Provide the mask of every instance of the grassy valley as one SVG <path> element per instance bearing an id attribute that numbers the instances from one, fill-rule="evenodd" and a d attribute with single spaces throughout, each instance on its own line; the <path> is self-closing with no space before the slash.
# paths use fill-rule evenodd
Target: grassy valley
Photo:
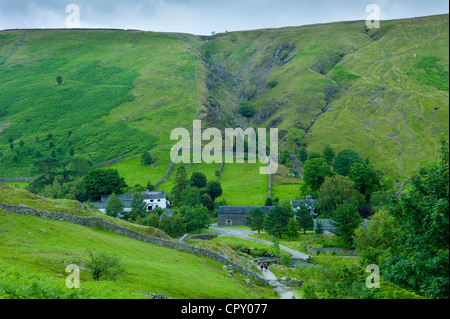
<path id="1" fill-rule="evenodd" d="M 273 267 L 276 276 L 297 278 L 293 295 L 306 298 L 387 298 L 398 294 L 403 298 L 442 298 L 448 283 L 448 203 L 449 72 L 449 14 L 383 22 L 380 29 L 367 29 L 363 20 L 282 28 L 219 33 L 209 36 L 108 29 L 0 30 L 0 203 L 86 217 L 97 217 L 142 234 L 174 242 L 187 233 L 200 233 L 218 220 L 218 206 L 275 206 L 270 211 L 254 210 L 247 222 L 262 232 L 252 237 L 274 242 L 271 246 L 234 237 L 221 237 L 208 241 L 191 240 L 189 244 L 214 250 L 221 255 L 232 252 L 232 258 L 255 271 L 254 261 L 240 258 L 256 247 L 258 253 L 272 256 L 277 243 L 313 255 L 308 249 L 342 248 L 356 250 L 357 257 L 317 251 L 305 267 L 291 267 L 287 258 Z M 184 251 L 156 246 L 102 229 L 0 210 L 0 298 L 50 297 L 79 298 L 147 298 L 154 292 L 171 298 L 202 299 L 256 299 L 279 298 L 274 291 L 237 272 L 229 274 L 218 261 Z M 255 128 L 278 128 L 280 167 L 272 176 L 260 174 L 261 163 L 172 163 L 170 151 L 177 141 L 170 139 L 174 128 L 186 128 L 192 137 L 194 120 L 201 120 L 203 129 L 215 127 L 223 133 L 226 128 Z M 87 249 L 119 257 L 125 272 L 113 282 L 95 281 L 88 270 L 81 269 L 83 289 L 69 293 L 65 288 L 65 266 L 70 263 L 87 264 Z M 374 293 L 364 284 L 365 264 L 381 265 L 385 289 Z M 105 215 L 96 209 L 101 195 L 133 193 L 130 213 L 115 195 L 107 202 Z M 314 226 L 313 219 L 338 219 L 336 237 L 322 235 L 322 224 Z M 150 194 L 146 206 L 141 193 L 155 185 L 166 194 Z M 314 202 L 300 203 L 297 211 L 290 202 L 312 195 Z M 362 218 L 373 218 L 366 228 L 360 227 Z M 227 218 L 226 225 L 235 223 L 234 211 Z M 162 211 L 166 203 L 171 202 L 170 210 Z"/>

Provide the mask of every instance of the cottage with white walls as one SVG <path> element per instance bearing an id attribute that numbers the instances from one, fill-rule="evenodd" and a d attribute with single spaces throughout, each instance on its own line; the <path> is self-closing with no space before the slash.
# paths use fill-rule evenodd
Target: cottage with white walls
<path id="1" fill-rule="evenodd" d="M 143 198 L 148 212 L 152 211 L 158 207 L 164 210 L 170 207 L 170 202 L 166 198 L 165 191 L 160 191 L 152 192 L 148 191 L 142 193 Z M 123 202 L 124 208 L 124 212 L 131 212 L 131 205 L 133 194 L 120 194 L 116 196 Z M 101 195 L 101 202 L 95 202 L 92 204 L 98 208 L 101 212 L 106 213 L 106 205 L 109 200 L 111 196 L 109 195 Z"/>

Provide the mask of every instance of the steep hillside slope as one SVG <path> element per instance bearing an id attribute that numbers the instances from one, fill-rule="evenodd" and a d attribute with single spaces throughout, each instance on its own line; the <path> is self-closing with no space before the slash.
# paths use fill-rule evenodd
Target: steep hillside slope
<path id="1" fill-rule="evenodd" d="M 281 139 L 292 126 L 308 132 L 305 143 L 310 151 L 321 151 L 327 143 L 337 151 L 352 149 L 369 158 L 379 168 L 400 181 L 419 166 L 430 162 L 440 136 L 448 136 L 448 15 L 382 22 L 380 29 L 367 30 L 364 21 L 346 22 L 296 27 L 224 33 L 207 38 L 193 35 L 111 30 L 18 30 L 0 32 L 0 177 L 28 177 L 33 175 L 32 163 L 39 158 L 52 154 L 64 160 L 72 147 L 75 154 L 87 154 L 95 164 L 120 157 L 132 157 L 154 147 L 165 163 L 157 169 L 159 177 L 170 164 L 168 152 L 175 141 L 170 141 L 169 134 L 173 128 L 182 127 L 191 130 L 193 119 L 203 119 L 203 127 L 279 127 Z M 237 110 L 244 100 L 255 108 L 254 116 L 244 118 Z M 137 166 L 129 170 L 138 176 L 141 168 Z M 56 83 L 57 75 L 64 77 L 61 86 Z"/>
<path id="2" fill-rule="evenodd" d="M 209 89 L 209 119 L 220 108 L 223 120 L 236 125 L 266 127 L 278 127 L 282 138 L 291 127 L 301 128 L 309 133 L 306 140 L 310 151 L 321 151 L 327 143 L 337 150 L 352 149 L 367 157 L 386 173 L 400 179 L 424 163 L 428 163 L 441 135 L 448 136 L 448 44 L 448 15 L 438 16 L 382 22 L 380 29 L 366 29 L 364 21 L 337 23 L 301 27 L 226 33 L 214 36 L 198 46 L 210 71 L 207 84 Z M 246 118 L 236 113 L 240 102 L 247 100 L 254 105 L 256 113 L 252 118 Z"/>
<path id="3" fill-rule="evenodd" d="M 32 176 L 31 163 L 41 156 L 48 156 L 54 149 L 58 158 L 67 158 L 71 146 L 75 153 L 88 155 L 96 163 L 120 157 L 138 154 L 159 144 L 167 144 L 169 135 L 174 126 L 190 127 L 198 108 L 195 73 L 194 58 L 183 43 L 174 37 L 148 32 L 105 30 L 22 30 L 0 32 L 0 149 L 2 153 L 0 174 L 4 176 Z M 60 86 L 56 80 L 57 75 L 64 77 Z"/>

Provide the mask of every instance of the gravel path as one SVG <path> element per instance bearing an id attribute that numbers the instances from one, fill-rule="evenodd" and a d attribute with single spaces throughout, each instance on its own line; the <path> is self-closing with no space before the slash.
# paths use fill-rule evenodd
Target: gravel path
<path id="1" fill-rule="evenodd" d="M 229 228 L 222 228 L 212 226 L 210 229 L 214 230 L 217 235 L 222 236 L 233 236 L 243 238 L 249 240 L 263 243 L 271 245 L 274 243 L 265 240 L 249 237 L 249 235 L 258 233 L 256 231 L 252 231 L 247 229 Z M 280 299 L 293 299 L 294 295 L 292 294 L 291 289 L 287 287 L 279 281 L 275 275 L 269 270 L 261 272 L 266 280 L 268 280 L 270 286 L 280 295 Z M 284 246 L 279 245 L 281 249 L 292 254 L 292 258 L 307 260 L 310 256 Z"/>

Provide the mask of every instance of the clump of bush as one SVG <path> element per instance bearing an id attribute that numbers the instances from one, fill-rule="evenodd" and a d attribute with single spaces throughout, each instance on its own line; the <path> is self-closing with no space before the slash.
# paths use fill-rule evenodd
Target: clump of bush
<path id="1" fill-rule="evenodd" d="M 116 256 L 111 256 L 104 253 L 99 253 L 88 250 L 89 260 L 86 264 L 86 268 L 92 272 L 92 276 L 94 281 L 105 280 L 114 280 L 118 276 L 124 274 L 125 271 L 120 263 L 120 258 Z"/>
<path id="2" fill-rule="evenodd" d="M 255 115 L 255 111 L 254 107 L 251 103 L 250 101 L 244 101 L 240 103 L 240 108 L 239 106 L 238 112 L 242 115 L 249 118 L 254 116 Z"/>

